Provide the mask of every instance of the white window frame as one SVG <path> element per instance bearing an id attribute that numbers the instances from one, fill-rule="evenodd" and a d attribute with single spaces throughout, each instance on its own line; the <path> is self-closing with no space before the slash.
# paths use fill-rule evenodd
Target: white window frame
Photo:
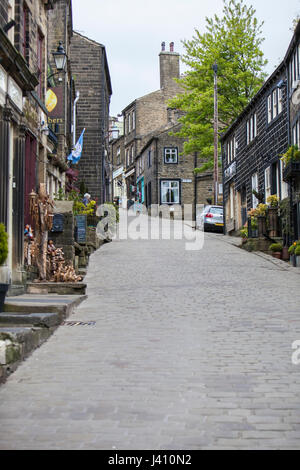
<path id="1" fill-rule="evenodd" d="M 135 162 L 134 161 L 134 146 L 131 146 L 131 163 Z"/>
<path id="2" fill-rule="evenodd" d="M 288 183 L 285 182 L 283 178 L 284 167 L 284 163 L 282 157 L 279 162 L 280 168 L 280 176 L 281 194 L 281 200 L 285 199 L 289 197 L 289 187 Z"/>
<path id="3" fill-rule="evenodd" d="M 283 110 L 283 91 L 280 87 L 278 90 L 278 114 L 281 114 Z"/>
<path id="4" fill-rule="evenodd" d="M 235 202 L 235 192 L 233 183 L 230 187 L 230 219 L 233 220 L 235 216 L 235 210 L 234 212 Z"/>
<path id="5" fill-rule="evenodd" d="M 249 118 L 247 122 L 247 145 L 251 143 L 257 136 L 257 114 L 255 111 Z"/>
<path id="6" fill-rule="evenodd" d="M 177 204 L 176 205 L 180 204 L 180 181 L 178 180 L 162 180 L 161 183 L 160 187 L 161 199 L 161 204 L 173 205 Z M 177 192 L 177 197 L 175 201 L 167 200 L 168 199 L 174 199 L 169 197 L 167 198 L 164 197 L 168 195 L 170 196 L 170 191 L 174 190 L 175 188 Z M 163 188 L 166 188 L 166 191 L 163 191 Z M 172 187 L 172 185 L 176 185 L 176 187 Z"/>
<path id="7" fill-rule="evenodd" d="M 257 172 L 253 174 L 251 179 L 252 187 L 252 191 L 255 190 L 257 193 L 258 191 L 258 174 Z M 254 196 L 253 191 L 252 194 L 252 205 L 254 209 L 258 206 L 259 202 L 255 195 Z"/>
<path id="8" fill-rule="evenodd" d="M 269 196 L 270 198 L 271 194 L 271 190 L 272 192 L 271 185 L 271 166 L 269 166 L 265 171 L 265 198 L 266 202 Z"/>
<path id="9" fill-rule="evenodd" d="M 268 122 L 269 124 L 272 120 L 272 95 L 269 95 L 268 98 Z"/>
<path id="10" fill-rule="evenodd" d="M 275 119 L 278 115 L 278 92 L 276 88 L 272 93 L 272 118 Z"/>
<path id="11" fill-rule="evenodd" d="M 176 147 L 165 147 L 164 150 L 164 163 L 168 165 L 171 164 L 178 164 L 178 148 Z M 169 159 L 170 160 L 168 162 L 167 159 Z M 172 161 L 170 161 L 171 158 Z"/>

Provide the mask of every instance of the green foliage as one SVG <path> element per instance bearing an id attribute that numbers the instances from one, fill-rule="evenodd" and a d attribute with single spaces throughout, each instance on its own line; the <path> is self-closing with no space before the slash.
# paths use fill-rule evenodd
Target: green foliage
<path id="1" fill-rule="evenodd" d="M 261 49 L 261 45 L 264 40 L 261 36 L 262 26 L 255 17 L 255 10 L 245 4 L 243 0 L 224 0 L 223 17 L 206 18 L 206 32 L 202 34 L 196 29 L 192 39 L 183 41 L 185 52 L 182 60 L 189 68 L 188 72 L 177 82 L 183 87 L 183 93 L 169 101 L 169 106 L 180 110 L 185 114 L 180 120 L 182 127 L 180 132 L 173 134 L 185 138 L 184 154 L 190 154 L 197 151 L 204 163 L 203 168 L 209 169 L 213 168 L 214 140 L 213 118 L 214 114 L 214 72 L 212 68 L 216 62 L 218 66 L 219 123 L 223 130 L 229 127 L 251 100 L 261 87 L 266 76 L 262 71 L 267 62 L 264 58 Z"/>
<path id="2" fill-rule="evenodd" d="M 266 217 L 268 208 L 269 207 L 265 204 L 260 204 L 256 207 L 255 212 L 256 217 Z"/>
<path id="3" fill-rule="evenodd" d="M 248 228 L 244 227 L 244 228 L 240 230 L 240 235 L 243 239 L 247 239 L 248 237 Z"/>
<path id="4" fill-rule="evenodd" d="M 73 210 L 73 214 L 76 215 L 84 215 L 91 216 L 95 215 L 96 209 L 96 201 L 90 201 L 85 207 L 84 203 L 79 200 L 75 200 L 77 201 L 74 201 Z"/>
<path id="5" fill-rule="evenodd" d="M 271 251 L 275 253 L 281 252 L 283 251 L 283 247 L 282 244 L 278 243 L 273 243 L 275 244 L 271 244 L 269 248 L 270 250 Z"/>
<path id="6" fill-rule="evenodd" d="M 78 192 L 73 190 L 73 191 L 66 193 L 65 192 L 61 187 L 56 194 L 54 196 L 54 200 L 63 201 L 81 201 L 82 197 L 81 196 Z"/>
<path id="7" fill-rule="evenodd" d="M 284 165 L 286 166 L 290 163 L 296 161 L 300 161 L 300 153 L 299 149 L 297 145 L 294 145 L 290 146 L 285 154 L 281 155 Z"/>
<path id="8" fill-rule="evenodd" d="M 279 199 L 277 195 L 272 195 L 268 197 L 267 200 L 268 205 L 273 208 L 277 208 L 279 204 L 280 199 Z"/>
<path id="9" fill-rule="evenodd" d="M 8 254 L 8 236 L 5 230 L 5 226 L 2 224 L 0 224 L 0 266 L 3 265 L 7 258 Z"/>
<path id="10" fill-rule="evenodd" d="M 296 250 L 297 252 L 299 247 L 300 249 L 300 240 L 299 240 L 295 242 L 294 241 L 293 245 L 290 246 L 288 252 L 289 250 L 289 254 L 292 256 L 296 254 Z M 298 254 L 297 256 L 299 256 Z"/>
<path id="11" fill-rule="evenodd" d="M 296 256 L 300 256 L 300 246 L 297 246 L 295 250 L 295 254 Z"/>

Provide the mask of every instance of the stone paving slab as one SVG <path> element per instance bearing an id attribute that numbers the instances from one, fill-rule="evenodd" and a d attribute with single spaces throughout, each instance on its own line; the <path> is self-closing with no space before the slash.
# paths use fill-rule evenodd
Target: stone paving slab
<path id="1" fill-rule="evenodd" d="M 96 322 L 90 326 L 60 327 L 48 341 L 31 355 L 0 389 L 0 449 L 168 449 L 172 450 L 213 449 L 300 449 L 300 368 L 292 364 L 292 343 L 300 338 L 300 300 L 299 275 L 292 270 L 284 271 L 269 260 L 244 251 L 226 242 L 222 236 L 207 234 L 204 249 L 198 252 L 185 252 L 185 240 L 145 240 L 113 242 L 92 255 L 86 280 L 88 285 L 88 299 L 77 308 L 72 320 L 80 322 Z"/>

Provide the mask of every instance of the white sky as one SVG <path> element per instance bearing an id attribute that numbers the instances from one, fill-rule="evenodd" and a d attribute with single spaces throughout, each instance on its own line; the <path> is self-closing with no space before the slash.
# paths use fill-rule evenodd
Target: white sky
<path id="1" fill-rule="evenodd" d="M 159 89 L 159 66 L 158 55 L 161 50 L 161 42 L 166 41 L 167 51 L 171 41 L 175 42 L 175 51 L 182 54 L 184 50 L 181 40 L 192 38 L 195 28 L 201 32 L 205 32 L 205 16 L 211 17 L 215 14 L 221 14 L 223 7 L 223 0 L 107 0 L 73 0 L 74 29 L 96 41 L 105 45 L 107 53 L 113 89 L 110 115 L 116 115 L 135 99 L 155 90 Z M 263 33 L 266 40 L 262 46 L 266 57 L 269 61 L 266 72 L 270 74 L 280 62 L 284 56 L 292 37 L 292 21 L 300 12 L 300 0 L 246 0 L 247 5 L 253 5 L 256 10 L 256 15 L 259 21 L 264 21 Z"/>

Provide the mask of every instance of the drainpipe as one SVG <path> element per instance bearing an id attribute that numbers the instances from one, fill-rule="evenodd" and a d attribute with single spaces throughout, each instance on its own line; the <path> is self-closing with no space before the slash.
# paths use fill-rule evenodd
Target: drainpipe
<path id="1" fill-rule="evenodd" d="M 75 101 L 74 99 L 73 112 L 73 148 L 75 148 L 76 144 L 76 109 L 77 103 L 80 97 L 80 93 L 81 92 L 77 91 Z"/>

